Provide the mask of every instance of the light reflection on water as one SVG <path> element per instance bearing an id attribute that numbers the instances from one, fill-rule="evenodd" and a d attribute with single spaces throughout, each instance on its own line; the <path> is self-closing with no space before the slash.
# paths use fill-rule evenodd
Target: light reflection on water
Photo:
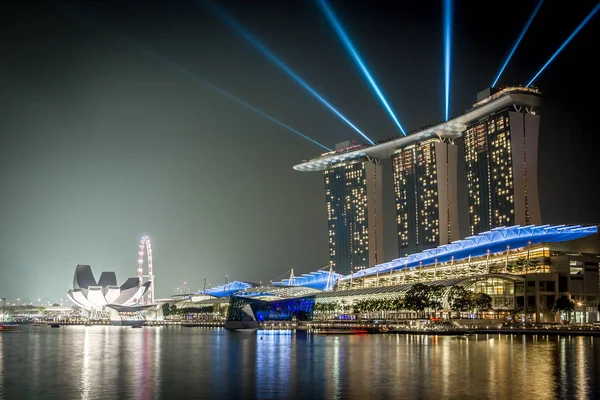
<path id="1" fill-rule="evenodd" d="M 405 335 L 308 335 L 304 333 L 263 331 L 255 333 L 231 333 L 221 329 L 187 328 L 63 327 L 59 329 L 23 326 L 20 331 L 0 334 L 0 399 L 26 398 L 31 399 L 94 399 L 233 398 L 237 399 L 304 398 L 318 399 L 365 398 L 596 398 L 600 396 L 600 350 L 593 338 L 575 337 L 501 335 L 480 335 L 465 337 Z"/>

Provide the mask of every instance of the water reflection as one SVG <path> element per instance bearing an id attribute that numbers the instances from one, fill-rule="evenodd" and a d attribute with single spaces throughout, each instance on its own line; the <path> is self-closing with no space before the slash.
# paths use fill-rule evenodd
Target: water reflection
<path id="1" fill-rule="evenodd" d="M 589 388 L 588 383 L 589 379 L 588 370 L 588 363 L 586 349 L 587 346 L 582 337 L 577 337 L 575 363 L 577 370 L 575 388 L 576 386 L 576 398 L 581 399 L 586 399 L 589 392 Z"/>
<path id="2" fill-rule="evenodd" d="M 89 363 L 89 330 L 85 329 L 84 339 L 83 346 L 83 365 L 81 369 L 81 378 L 80 382 L 81 392 L 81 398 L 84 400 L 89 400 L 90 385 L 89 378 L 90 380 Z"/>
<path id="3" fill-rule="evenodd" d="M 294 364 L 295 358 L 294 354 L 295 350 L 295 337 L 291 331 L 258 331 L 256 338 L 256 398 L 280 398 L 285 396 L 295 385 L 290 381 L 292 377 L 292 373 L 291 369 Z"/>
<path id="4" fill-rule="evenodd" d="M 155 393 L 154 398 L 159 398 L 158 395 L 161 384 L 161 347 L 161 335 L 164 327 L 155 327 L 154 342 L 154 347 L 152 357 L 153 364 L 152 373 L 152 392 Z"/>
<path id="5" fill-rule="evenodd" d="M 337 336 L 334 341 L 333 352 L 333 378 L 332 382 L 333 386 L 333 399 L 339 399 L 341 390 L 340 383 L 340 353 L 341 349 L 339 339 Z"/>
<path id="6" fill-rule="evenodd" d="M 599 396 L 600 350 L 592 338 L 506 335 L 479 335 L 463 337 L 405 335 L 325 336 L 302 333 L 261 331 L 257 334 L 237 334 L 218 329 L 192 328 L 147 328 L 95 327 L 64 327 L 60 329 L 23 327 L 20 333 L 0 335 L 0 398 L 80 398 L 84 399 L 155 398 L 309 398 L 313 399 L 368 398 L 595 398 Z"/>

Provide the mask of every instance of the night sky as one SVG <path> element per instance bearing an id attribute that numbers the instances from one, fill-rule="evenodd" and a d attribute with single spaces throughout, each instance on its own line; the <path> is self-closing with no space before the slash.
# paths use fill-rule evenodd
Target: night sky
<path id="1" fill-rule="evenodd" d="M 98 278 L 102 271 L 116 271 L 119 283 L 136 274 L 138 243 L 143 234 L 152 237 L 157 295 L 165 298 L 186 282 L 195 291 L 205 278 L 214 286 L 229 280 L 267 281 L 283 278 L 292 267 L 297 274 L 315 270 L 328 264 L 327 225 L 322 174 L 295 172 L 292 166 L 321 153 L 322 149 L 185 76 L 138 49 L 143 46 L 238 97 L 327 146 L 349 139 L 361 142 L 361 138 L 209 10 L 202 2 L 142 1 L 33 2 L 5 1 L 0 18 L 0 196 L 0 297 L 65 300 L 76 264 L 90 264 Z M 597 141 L 599 84 L 597 63 L 600 14 L 596 16 L 535 81 L 545 96 L 541 122 L 539 160 L 542 218 L 548 223 L 599 223 Z M 443 119 L 442 4 L 437 2 L 330 1 L 333 8 L 408 132 Z M 374 95 L 314 0 L 274 1 L 222 1 L 217 3 L 299 74 L 374 141 L 400 134 Z M 538 1 L 471 2 L 455 3 L 450 115 L 459 115 L 475 102 L 477 92 L 489 86 Z M 594 1 L 545 2 L 498 85 L 526 84 L 598 2 Z M 384 176 L 385 259 L 397 257 L 391 172 L 388 161 Z"/>

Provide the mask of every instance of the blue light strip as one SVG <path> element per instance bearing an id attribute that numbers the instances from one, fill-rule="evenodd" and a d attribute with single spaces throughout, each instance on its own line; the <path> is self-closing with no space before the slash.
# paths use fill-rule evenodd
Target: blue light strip
<path id="1" fill-rule="evenodd" d="M 504 70 L 509 62 L 521 41 L 537 13 L 542 5 L 544 0 L 540 0 L 527 22 L 522 31 L 505 61 L 500 70 L 497 76 L 491 86 L 493 88 L 497 83 Z"/>
<path id="2" fill-rule="evenodd" d="M 449 117 L 450 86 L 451 58 L 451 37 L 452 31 L 451 27 L 452 19 L 452 0 L 444 0 L 444 54 L 445 76 L 445 121 L 448 121 Z"/>
<path id="3" fill-rule="evenodd" d="M 390 116 L 402 133 L 402 134 L 406 136 L 406 132 L 398 120 L 391 107 L 364 63 L 347 35 L 333 12 L 327 4 L 326 0 L 320 0 L 319 3 L 325 14 L 343 43 L 354 59 L 356 63 L 378 97 Z"/>
<path id="4" fill-rule="evenodd" d="M 567 45 L 600 9 L 600 2 L 587 16 L 572 33 L 559 48 L 536 74 L 529 82 L 525 87 L 529 87 L 544 70 L 553 60 Z"/>
<path id="5" fill-rule="evenodd" d="M 256 48 L 264 54 L 269 59 L 273 62 L 310 93 L 319 101 L 328 108 L 342 120 L 357 132 L 372 145 L 376 144 L 365 134 L 334 107 L 314 89 L 282 61 L 278 58 L 267 48 L 249 33 L 231 17 L 218 7 L 208 1 L 209 8 Z"/>

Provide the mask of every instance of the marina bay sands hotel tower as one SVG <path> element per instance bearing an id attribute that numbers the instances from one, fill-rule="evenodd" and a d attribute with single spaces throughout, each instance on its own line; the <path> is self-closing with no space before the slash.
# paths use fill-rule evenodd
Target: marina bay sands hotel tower
<path id="1" fill-rule="evenodd" d="M 330 263 L 337 272 L 345 273 L 355 272 L 383 262 L 382 175 L 381 166 L 377 160 L 366 157 L 362 157 L 337 164 L 324 171 L 328 225 Z M 335 147 L 340 150 L 351 149 L 350 142 L 343 142 Z"/>
<path id="2" fill-rule="evenodd" d="M 510 87 L 499 90 L 489 89 L 478 94 L 477 104 L 458 117 L 404 136 L 378 142 L 374 145 L 354 145 L 348 142 L 339 144 L 335 150 L 294 166 L 297 171 L 320 171 L 324 173 L 329 235 L 330 263 L 338 273 L 347 274 L 383 263 L 383 230 L 381 160 L 391 158 L 393 170 L 398 248 L 400 257 L 459 240 L 459 226 L 467 225 L 472 235 L 502 226 L 541 224 L 537 184 L 537 153 L 539 118 L 534 109 L 542 104 L 542 96 L 536 88 Z M 468 198 L 468 210 L 460 211 L 458 198 L 460 190 L 466 190 Z M 459 163 L 463 163 L 466 173 L 459 175 Z M 459 219 L 461 215 L 468 215 L 468 221 Z"/>

